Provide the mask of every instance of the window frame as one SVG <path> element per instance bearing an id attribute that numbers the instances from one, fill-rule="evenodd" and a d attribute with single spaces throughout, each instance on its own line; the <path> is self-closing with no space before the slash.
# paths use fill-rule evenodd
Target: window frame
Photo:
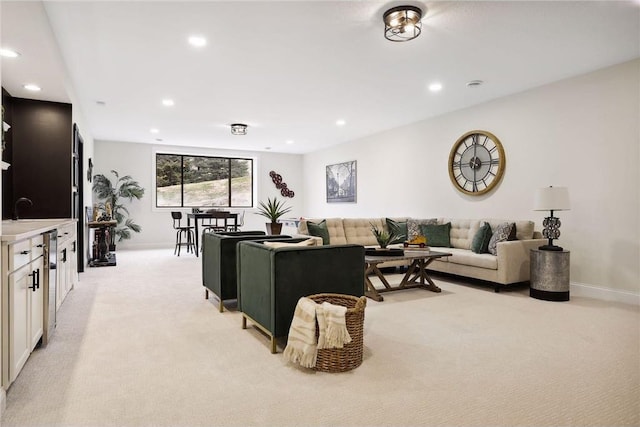
<path id="1" fill-rule="evenodd" d="M 153 157 L 152 180 L 154 190 L 153 195 L 154 200 L 153 205 L 154 210 L 175 209 L 188 209 L 201 207 L 210 208 L 250 209 L 255 207 L 256 193 L 255 181 L 256 169 L 256 159 L 248 156 L 235 156 L 213 155 L 198 153 L 190 153 L 159 150 L 153 152 Z M 227 187 L 228 189 L 228 199 L 226 205 L 207 206 L 184 206 L 184 157 L 196 157 L 220 160 L 220 159 L 228 161 L 229 175 Z M 157 165 L 158 156 L 175 156 L 180 157 L 181 169 L 180 184 L 180 205 L 162 206 L 158 206 Z M 244 160 L 249 162 L 250 180 L 250 205 L 232 205 L 231 178 L 231 160 Z"/>

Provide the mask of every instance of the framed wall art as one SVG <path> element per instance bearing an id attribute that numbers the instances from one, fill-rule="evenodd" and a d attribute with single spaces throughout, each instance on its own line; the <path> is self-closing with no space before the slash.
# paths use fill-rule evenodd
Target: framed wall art
<path id="1" fill-rule="evenodd" d="M 356 203 L 357 177 L 357 165 L 355 160 L 326 166 L 326 191 L 327 203 Z"/>

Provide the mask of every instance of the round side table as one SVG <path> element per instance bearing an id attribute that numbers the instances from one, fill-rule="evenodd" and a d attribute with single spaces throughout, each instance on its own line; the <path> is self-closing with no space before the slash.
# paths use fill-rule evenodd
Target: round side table
<path id="1" fill-rule="evenodd" d="M 570 298 L 570 251 L 550 251 L 531 249 L 530 276 L 530 297 L 543 300 L 554 301 L 568 301 Z"/>

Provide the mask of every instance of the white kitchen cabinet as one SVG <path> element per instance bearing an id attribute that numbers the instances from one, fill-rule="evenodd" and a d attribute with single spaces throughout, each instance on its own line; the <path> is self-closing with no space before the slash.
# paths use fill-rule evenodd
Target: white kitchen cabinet
<path id="1" fill-rule="evenodd" d="M 66 297 L 69 291 L 76 285 L 78 280 L 77 265 L 77 243 L 75 222 L 58 228 L 57 255 L 57 281 L 56 304 L 56 309 L 58 309 Z"/>
<path id="2" fill-rule="evenodd" d="M 13 382 L 16 378 L 43 334 L 43 319 L 44 313 L 42 288 L 44 269 L 42 249 L 43 241 L 41 234 L 36 237 L 18 242 L 9 246 L 8 304 L 9 359 L 8 364 L 8 381 Z"/>

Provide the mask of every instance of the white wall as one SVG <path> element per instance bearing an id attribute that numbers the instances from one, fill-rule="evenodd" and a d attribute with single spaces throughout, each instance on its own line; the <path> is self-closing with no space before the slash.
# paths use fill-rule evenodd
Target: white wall
<path id="1" fill-rule="evenodd" d="M 304 217 L 372 217 L 389 216 L 532 219 L 539 231 L 545 213 L 532 211 L 534 190 L 546 186 L 568 186 L 573 209 L 557 213 L 562 222 L 561 237 L 556 243 L 571 251 L 571 282 L 639 294 L 640 288 L 640 220 L 639 129 L 640 59 L 596 72 L 562 81 L 477 106 L 381 133 L 304 156 Z M 461 135 L 474 128 L 490 131 L 500 139 L 505 149 L 507 164 L 502 182 L 490 194 L 477 197 L 463 195 L 455 189 L 449 179 L 447 164 L 450 149 Z M 357 159 L 357 204 L 327 204 L 325 197 L 325 165 Z"/>
<path id="2" fill-rule="evenodd" d="M 113 177 L 110 171 L 115 169 L 121 175 L 130 175 L 145 188 L 145 196 L 139 201 L 134 200 L 128 207 L 131 218 L 142 227 L 141 233 L 133 233 L 133 238 L 118 243 L 118 248 L 164 247 L 173 249 L 175 241 L 175 233 L 172 228 L 171 208 L 155 208 L 153 181 L 153 159 L 156 151 L 174 153 L 232 157 L 237 156 L 254 158 L 257 168 L 257 173 L 254 179 L 258 202 L 276 196 L 293 209 L 288 216 L 295 217 L 302 214 L 302 155 L 294 155 L 258 152 L 236 151 L 213 149 L 105 141 L 96 140 L 94 147 L 94 174 L 102 173 L 109 177 Z M 256 214 L 254 209 L 246 209 L 244 230 L 265 230 L 266 219 Z M 271 169 L 280 174 L 290 189 L 297 193 L 294 198 L 283 198 L 275 187 L 269 175 Z M 295 232 L 295 229 L 283 228 L 283 233 Z M 190 208 L 182 211 L 190 213 Z"/>

